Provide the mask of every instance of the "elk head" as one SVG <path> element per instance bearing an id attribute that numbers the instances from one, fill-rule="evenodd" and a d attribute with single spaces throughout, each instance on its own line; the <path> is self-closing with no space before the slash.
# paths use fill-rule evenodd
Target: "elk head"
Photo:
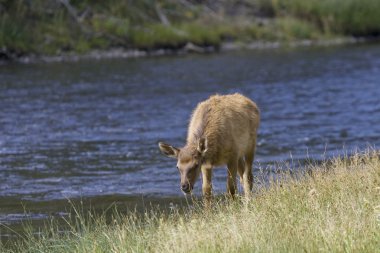
<path id="1" fill-rule="evenodd" d="M 191 193 L 193 189 L 195 183 L 200 173 L 203 160 L 204 156 L 207 151 L 207 139 L 201 138 L 196 145 L 187 145 L 182 148 L 177 148 L 165 143 L 161 142 L 158 143 L 160 149 L 163 154 L 169 157 L 177 159 L 177 168 L 180 173 L 180 187 L 183 192 L 187 194 Z"/>

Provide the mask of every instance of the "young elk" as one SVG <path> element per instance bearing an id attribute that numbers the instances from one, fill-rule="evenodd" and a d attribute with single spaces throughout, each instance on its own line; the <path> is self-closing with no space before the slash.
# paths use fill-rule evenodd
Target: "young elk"
<path id="1" fill-rule="evenodd" d="M 236 93 L 231 95 L 216 95 L 198 104 L 192 115 L 188 130 L 187 141 L 186 145 L 181 148 L 177 148 L 159 141 L 159 148 L 164 155 L 177 159 L 177 168 L 180 172 L 181 182 L 180 186 L 182 191 L 187 194 L 191 192 L 201 171 L 202 173 L 203 183 L 202 187 L 203 195 L 208 204 L 212 195 L 212 186 L 211 181 L 212 173 L 212 169 L 217 166 L 227 165 L 228 172 L 227 183 L 227 192 L 233 197 L 237 190 L 236 179 L 237 172 L 239 174 L 241 184 L 243 185 L 245 196 L 249 198 L 252 188 L 253 179 L 252 170 L 252 166 L 255 152 L 257 132 L 260 119 L 259 110 L 255 103 L 245 96 Z"/>

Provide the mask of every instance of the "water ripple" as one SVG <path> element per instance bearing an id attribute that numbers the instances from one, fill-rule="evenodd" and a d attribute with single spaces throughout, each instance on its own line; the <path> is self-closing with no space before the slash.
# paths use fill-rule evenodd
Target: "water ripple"
<path id="1" fill-rule="evenodd" d="M 162 156 L 157 149 L 157 141 L 165 141 L 179 147 L 184 144 L 189 116 L 197 103 L 215 93 L 241 92 L 255 100 L 261 109 L 262 122 L 259 134 L 255 171 L 262 170 L 282 161 L 317 159 L 341 152 L 344 147 L 348 150 L 380 145 L 380 70 L 379 65 L 380 45 L 357 45 L 331 49 L 315 48 L 292 50 L 272 50 L 236 52 L 204 56 L 193 55 L 179 58 L 165 57 L 151 59 L 87 61 L 68 64 L 4 65 L 0 71 L 0 157 L 0 196 L 14 197 L 18 199 L 45 200 L 114 194 L 167 196 L 178 195 L 179 176 L 175 168 L 175 162 Z M 214 179 L 215 191 L 225 191 L 225 170 L 216 170 Z"/>

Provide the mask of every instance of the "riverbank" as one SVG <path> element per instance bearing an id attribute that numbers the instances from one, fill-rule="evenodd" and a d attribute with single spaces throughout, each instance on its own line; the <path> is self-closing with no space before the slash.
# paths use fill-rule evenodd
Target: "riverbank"
<path id="1" fill-rule="evenodd" d="M 211 211 L 205 211 L 199 206 L 193 206 L 183 213 L 174 206 L 169 214 L 153 211 L 140 215 L 136 213 L 115 213 L 113 219 L 108 220 L 104 217 L 95 217 L 89 214 L 80 214 L 70 226 L 69 232 L 63 232 L 53 225 L 37 235 L 28 234 L 22 242 L 11 247 L 8 252 L 24 251 L 33 252 L 205 252 L 340 252 L 377 252 L 380 241 L 380 159 L 378 151 L 369 151 L 364 154 L 355 154 L 349 157 L 338 157 L 319 165 L 311 165 L 304 169 L 309 172 L 294 179 L 294 175 L 284 174 L 281 180 L 273 181 L 268 188 L 256 188 L 254 198 L 246 205 L 242 202 L 219 199 Z"/>
<path id="2" fill-rule="evenodd" d="M 341 40 L 348 41 L 372 38 L 380 35 L 380 3 L 375 0 L 358 1 L 360 0 L 318 1 L 285 0 L 273 1 L 266 0 L 254 1 L 173 1 L 165 0 L 153 2 L 145 1 L 132 2 L 114 1 L 101 2 L 60 0 L 52 1 L 39 1 L 32 5 L 26 0 L 0 2 L 0 59 L 7 61 L 12 60 L 26 62 L 36 59 L 56 60 L 61 59 L 72 59 L 84 57 L 98 58 L 119 57 L 132 57 L 148 55 L 179 54 L 186 52 L 210 52 L 218 51 L 226 45 L 236 45 L 233 47 L 253 47 L 250 45 L 260 45 L 295 44 L 305 41 L 316 43 Z"/>
<path id="3" fill-rule="evenodd" d="M 359 37 L 361 38 L 347 37 L 342 37 L 342 38 L 315 40 L 303 40 L 287 42 L 283 41 L 272 42 L 268 41 L 258 41 L 249 43 L 237 42 L 230 42 L 222 43 L 220 47 L 217 48 L 212 46 L 202 47 L 189 43 L 182 48 L 178 49 L 158 49 L 149 51 L 136 49 L 114 48 L 103 50 L 90 50 L 89 52 L 83 53 L 70 52 L 58 55 L 38 55 L 34 54 L 13 58 L 12 61 L 25 64 L 32 63 L 38 63 L 43 62 L 47 63 L 58 62 L 73 62 L 83 60 L 119 59 L 148 57 L 167 56 L 178 56 L 190 54 L 205 54 L 220 53 L 232 51 L 247 50 L 260 50 L 265 49 L 288 48 L 308 47 L 312 46 L 317 47 L 324 47 L 346 45 L 362 43 L 376 43 L 380 41 L 378 37 L 371 38 Z M 9 62 L 9 59 L 2 62 L 5 63 Z"/>

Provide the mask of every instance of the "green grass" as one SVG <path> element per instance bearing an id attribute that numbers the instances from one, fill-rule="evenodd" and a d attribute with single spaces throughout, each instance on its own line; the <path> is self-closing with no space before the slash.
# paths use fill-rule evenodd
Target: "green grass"
<path id="1" fill-rule="evenodd" d="M 130 37 L 131 42 L 134 47 L 143 49 L 166 48 L 178 48 L 184 45 L 186 41 L 186 36 L 183 32 L 178 30 L 173 27 L 169 27 L 161 24 L 154 24 L 150 25 L 147 25 L 143 27 L 138 28 L 134 28 L 131 32 Z"/>
<path id="2" fill-rule="evenodd" d="M 380 157 L 378 151 L 369 151 L 365 154 L 355 154 L 350 157 L 336 158 L 317 166 L 309 166 L 306 175 L 299 174 L 297 179 L 285 173 L 281 179 L 273 181 L 266 189 L 256 187 L 254 197 L 248 202 L 240 199 L 233 201 L 219 197 L 211 210 L 205 210 L 198 205 L 183 212 L 176 209 L 167 214 L 156 210 L 140 215 L 136 213 L 115 213 L 110 222 L 103 216 L 95 217 L 90 214 L 83 215 L 79 213 L 75 221 L 68 222 L 70 228 L 64 233 L 58 233 L 57 228 L 52 225 L 38 236 L 29 234 L 23 241 L 13 246 L 9 251 L 42 252 L 380 252 Z"/>
<path id="3" fill-rule="evenodd" d="M 310 0 L 306 1 L 300 0 L 274 0 L 272 3 L 272 7 L 277 15 L 290 15 L 315 24 L 319 26 L 322 31 L 330 33 L 335 33 L 347 35 L 361 36 L 376 35 L 380 35 L 380 1 L 376 0 Z"/>
<path id="4" fill-rule="evenodd" d="M 83 1 L 73 0 L 69 1 L 71 9 L 56 1 L 44 0 L 35 0 L 32 5 L 29 0 L 0 0 L 0 50 L 17 56 L 25 54 L 50 55 L 57 55 L 68 52 L 84 53 L 90 50 L 117 47 L 146 50 L 165 49 L 180 49 L 190 42 L 199 46 L 212 46 L 218 49 L 222 42 L 231 41 L 239 42 L 270 41 L 285 42 L 304 39 L 319 40 L 332 37 L 351 36 L 380 36 L 380 0 L 248 0 L 238 1 L 245 4 L 245 8 L 240 8 L 237 2 L 221 1 L 217 3 L 188 1 L 151 0 L 135 1 L 126 0 L 94 1 L 87 0 Z M 166 17 L 167 24 L 162 17 Z"/>
<path id="5" fill-rule="evenodd" d="M 21 23 L 15 20 L 8 15 L 0 16 L 0 47 L 7 47 L 11 50 L 17 52 L 26 52 L 31 50 L 30 45 L 26 42 L 31 40 L 30 36 L 26 33 L 25 28 Z"/>

